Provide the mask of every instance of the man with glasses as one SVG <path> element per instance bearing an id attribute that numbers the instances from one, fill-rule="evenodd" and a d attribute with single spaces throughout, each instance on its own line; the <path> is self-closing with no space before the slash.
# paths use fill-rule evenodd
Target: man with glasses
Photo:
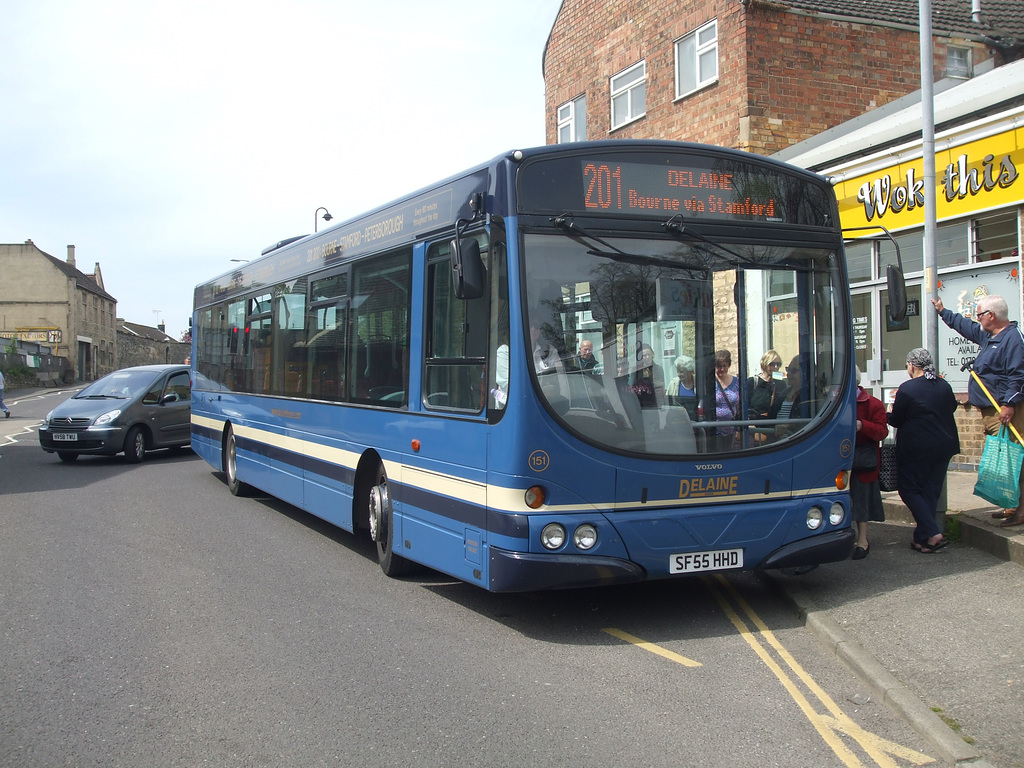
<path id="1" fill-rule="evenodd" d="M 977 302 L 975 316 L 978 322 L 945 308 L 940 298 L 932 302 L 944 323 L 965 338 L 979 345 L 980 349 L 974 361 L 974 370 L 1000 407 L 996 409 L 972 376 L 968 384 L 968 402 L 981 410 L 985 435 L 996 435 L 1001 426 L 1012 423 L 1019 433 L 1024 434 L 1024 335 L 1016 322 L 1008 320 L 1008 307 L 1004 298 L 997 295 L 986 295 Z M 1002 527 L 1024 525 L 1024 492 L 1017 510 L 1001 510 L 992 514 L 995 519 L 1003 518 Z"/>

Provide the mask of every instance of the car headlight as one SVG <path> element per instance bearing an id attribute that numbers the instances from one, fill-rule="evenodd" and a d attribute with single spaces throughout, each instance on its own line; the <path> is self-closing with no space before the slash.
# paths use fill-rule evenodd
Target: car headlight
<path id="1" fill-rule="evenodd" d="M 114 409 L 116 410 L 109 411 L 99 416 L 94 422 L 95 427 L 108 424 L 114 421 L 121 413 L 121 409 Z"/>
<path id="2" fill-rule="evenodd" d="M 48 426 L 53 413 L 53 411 L 52 411 L 47 414 L 43 420 L 43 424 Z"/>

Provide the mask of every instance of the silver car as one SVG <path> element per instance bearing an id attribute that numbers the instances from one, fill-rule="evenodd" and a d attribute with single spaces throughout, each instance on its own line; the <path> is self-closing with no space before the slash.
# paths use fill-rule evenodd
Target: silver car
<path id="1" fill-rule="evenodd" d="M 75 461 L 81 454 L 114 455 L 123 452 L 128 463 L 141 462 L 148 450 L 180 447 L 190 444 L 190 368 L 182 365 L 149 365 L 126 368 L 113 372 L 94 382 L 49 413 L 37 431 L 43 451 L 57 454 L 62 462 Z"/>

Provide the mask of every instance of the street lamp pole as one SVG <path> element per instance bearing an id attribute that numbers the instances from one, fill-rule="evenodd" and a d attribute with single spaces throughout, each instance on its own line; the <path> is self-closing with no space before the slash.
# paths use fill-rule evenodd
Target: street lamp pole
<path id="1" fill-rule="evenodd" d="M 320 207 L 315 211 L 314 218 L 314 233 L 318 232 L 317 231 L 318 223 L 317 219 L 317 215 L 320 211 L 324 211 L 323 217 L 322 217 L 325 222 L 329 222 L 333 218 L 329 212 L 325 207 Z"/>

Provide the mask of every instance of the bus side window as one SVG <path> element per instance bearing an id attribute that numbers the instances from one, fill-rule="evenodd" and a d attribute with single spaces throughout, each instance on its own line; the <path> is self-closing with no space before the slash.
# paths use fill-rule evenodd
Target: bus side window
<path id="1" fill-rule="evenodd" d="M 355 401 L 396 408 L 406 404 L 408 396 L 408 369 L 402 364 L 407 355 L 411 306 L 411 249 L 404 250 L 372 260 L 354 268 L 352 299 L 349 365 L 350 398 Z"/>

